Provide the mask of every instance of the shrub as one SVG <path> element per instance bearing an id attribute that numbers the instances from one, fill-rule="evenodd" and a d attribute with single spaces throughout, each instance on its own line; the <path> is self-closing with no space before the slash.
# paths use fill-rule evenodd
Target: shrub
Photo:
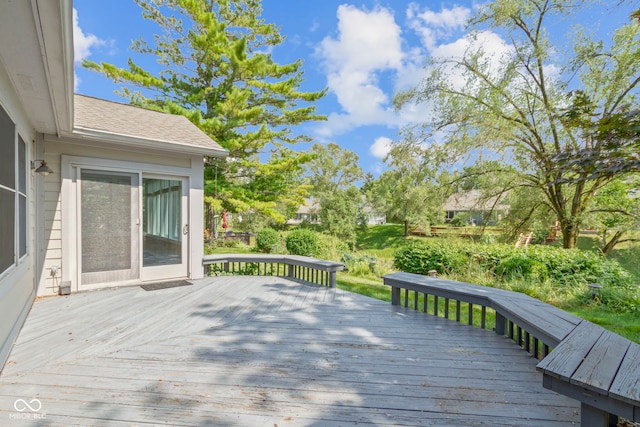
<path id="1" fill-rule="evenodd" d="M 462 212 L 464 213 L 459 213 L 454 216 L 450 221 L 450 225 L 454 227 L 460 227 L 468 225 L 469 221 L 471 217 L 471 214 L 466 212 Z"/>
<path id="2" fill-rule="evenodd" d="M 341 262 L 345 264 L 345 269 L 352 275 L 361 277 L 375 275 L 378 258 L 372 255 L 368 254 L 356 255 L 352 253 L 345 253 L 341 258 Z"/>
<path id="3" fill-rule="evenodd" d="M 257 232 L 256 241 L 256 245 L 258 250 L 262 252 L 268 253 L 272 253 L 274 248 L 277 244 L 279 240 L 278 232 L 276 230 L 266 227 L 268 228 L 263 228 Z"/>
<path id="4" fill-rule="evenodd" d="M 316 256 L 319 252 L 320 246 L 319 239 L 316 233 L 307 229 L 295 229 L 288 233 L 286 240 L 286 247 L 290 254 L 294 255 L 311 256 Z"/>
<path id="5" fill-rule="evenodd" d="M 495 271 L 501 278 L 509 280 L 519 278 L 527 278 L 539 280 L 543 280 L 546 279 L 547 273 L 547 269 L 545 265 L 538 261 L 530 257 L 525 253 L 519 253 L 500 260 L 497 264 Z"/>
<path id="6" fill-rule="evenodd" d="M 632 287 L 630 274 L 615 261 L 590 251 L 570 250 L 549 246 L 535 246 L 527 248 L 515 248 L 509 245 L 455 244 L 450 242 L 430 241 L 406 247 L 396 252 L 393 266 L 399 270 L 426 275 L 429 270 L 434 269 L 443 274 L 451 272 L 462 273 L 474 265 L 480 266 L 486 274 L 494 274 L 504 281 L 516 279 L 524 279 L 538 282 L 548 280 L 561 287 L 574 287 L 592 283 L 621 288 L 628 288 Z"/>
<path id="7" fill-rule="evenodd" d="M 317 234 L 319 241 L 319 248 L 316 257 L 326 260 L 337 261 L 341 259 L 342 254 L 349 252 L 349 245 L 343 241 L 338 237 L 322 233 L 323 234 Z"/>
<path id="8" fill-rule="evenodd" d="M 445 274 L 454 270 L 458 270 L 463 268 L 467 262 L 465 255 L 458 249 L 450 245 L 446 245 L 434 243 L 427 243 L 425 244 L 415 244 L 401 249 L 397 251 L 394 257 L 394 267 L 402 271 L 426 275 L 431 270 L 435 270 L 440 274 Z"/>

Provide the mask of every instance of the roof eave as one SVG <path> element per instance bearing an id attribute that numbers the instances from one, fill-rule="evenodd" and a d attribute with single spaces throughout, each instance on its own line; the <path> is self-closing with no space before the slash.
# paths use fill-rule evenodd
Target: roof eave
<path id="1" fill-rule="evenodd" d="M 73 138 L 78 138 L 84 140 L 99 142 L 104 142 L 109 144 L 131 149 L 136 148 L 181 154 L 198 155 L 223 158 L 228 156 L 228 150 L 215 148 L 210 148 L 171 141 L 166 141 L 154 139 L 149 139 L 113 133 L 101 130 L 80 127 L 76 126 L 71 134 L 67 135 Z"/>

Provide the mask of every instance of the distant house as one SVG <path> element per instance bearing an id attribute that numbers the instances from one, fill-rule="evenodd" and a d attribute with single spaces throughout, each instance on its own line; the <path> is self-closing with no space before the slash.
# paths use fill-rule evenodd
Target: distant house
<path id="1" fill-rule="evenodd" d="M 295 218 L 289 219 L 286 223 L 290 225 L 297 225 L 305 221 L 312 224 L 318 224 L 321 222 L 319 217 L 320 205 L 318 201 L 311 198 L 307 198 L 302 205 L 299 206 Z M 373 207 L 366 203 L 365 197 L 363 195 L 363 201 L 365 203 L 364 211 L 368 225 L 375 225 L 386 224 L 386 214 L 376 211 Z"/>
<path id="2" fill-rule="evenodd" d="M 491 220 L 498 221 L 505 214 L 509 211 L 509 205 L 503 202 L 504 196 L 498 196 L 484 197 L 480 190 L 473 190 L 469 191 L 461 192 L 452 195 L 445 201 L 444 208 L 446 214 L 445 221 L 450 222 L 457 214 L 464 213 L 469 214 L 471 219 L 478 224 L 485 220 Z M 491 218 L 487 217 L 491 214 Z"/>
<path id="3" fill-rule="evenodd" d="M 303 204 L 298 207 L 295 218 L 292 218 L 286 221 L 286 224 L 293 225 L 298 225 L 304 222 L 315 224 L 319 224 L 319 218 L 318 214 L 320 207 L 318 201 L 312 198 L 305 198 Z"/>
<path id="4" fill-rule="evenodd" d="M 72 0 L 20 0 L 0 3 L 0 142 L 0 368 L 4 362 L 35 297 L 107 287 L 179 278 L 199 278 L 203 276 L 203 156 L 223 157 L 228 153 L 184 117 L 170 115 L 81 95 L 74 95 Z"/>
<path id="5" fill-rule="evenodd" d="M 364 211 L 366 219 L 368 225 L 381 225 L 386 224 L 386 214 L 374 208 L 374 207 L 367 203 L 365 206 Z"/>

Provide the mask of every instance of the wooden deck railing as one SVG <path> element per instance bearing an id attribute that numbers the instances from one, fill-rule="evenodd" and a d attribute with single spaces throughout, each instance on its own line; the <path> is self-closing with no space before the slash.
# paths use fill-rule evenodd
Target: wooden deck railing
<path id="1" fill-rule="evenodd" d="M 560 309 L 523 294 L 471 284 L 407 273 L 394 273 L 383 277 L 384 283 L 391 286 L 392 305 L 400 305 L 488 329 L 493 329 L 498 334 L 507 336 L 528 352 L 541 361 L 536 368 L 543 373 L 543 386 L 581 401 L 581 426 L 586 427 L 602 427 L 615 426 L 619 415 L 631 421 L 640 421 L 640 346 L 624 338 Z"/>
<path id="2" fill-rule="evenodd" d="M 220 254 L 218 255 L 208 255 L 203 258 L 203 264 L 205 268 L 205 275 L 218 274 L 258 275 L 287 277 L 325 286 L 336 287 L 336 272 L 344 269 L 344 264 L 310 257 L 289 255 L 255 254 Z"/>

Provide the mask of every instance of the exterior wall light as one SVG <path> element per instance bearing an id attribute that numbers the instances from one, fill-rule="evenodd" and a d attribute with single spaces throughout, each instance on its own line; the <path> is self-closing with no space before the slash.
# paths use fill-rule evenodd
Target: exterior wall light
<path id="1" fill-rule="evenodd" d="M 37 173 L 43 176 L 46 176 L 54 172 L 47 164 L 45 160 L 32 160 L 31 163 L 31 168 Z M 37 166 L 37 162 L 41 162 L 39 166 Z"/>

